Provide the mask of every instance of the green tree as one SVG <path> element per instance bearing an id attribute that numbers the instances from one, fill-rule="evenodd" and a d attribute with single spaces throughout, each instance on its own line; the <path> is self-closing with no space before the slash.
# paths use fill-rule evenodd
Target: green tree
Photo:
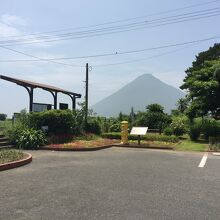
<path id="1" fill-rule="evenodd" d="M 0 121 L 5 121 L 7 117 L 7 115 L 2 113 L 0 113 Z"/>
<path id="2" fill-rule="evenodd" d="M 180 98 L 177 103 L 177 110 L 181 113 L 185 113 L 183 112 L 187 109 L 189 102 L 189 101 L 187 97 L 185 98 Z"/>
<path id="3" fill-rule="evenodd" d="M 168 114 L 164 113 L 163 108 L 164 107 L 158 104 L 151 104 L 146 107 L 147 111 L 145 112 L 139 112 L 136 117 L 136 124 L 139 126 L 147 126 L 151 129 L 160 129 L 160 130 L 165 127 L 171 123 L 171 118 Z"/>
<path id="4" fill-rule="evenodd" d="M 179 88 L 188 90 L 188 97 L 191 99 L 189 107 L 186 111 L 186 113 L 191 119 L 198 116 L 202 116 L 206 115 L 210 112 L 213 117 L 217 118 L 220 106 L 220 75 L 219 77 L 220 61 L 219 57 L 220 55 L 220 44 L 215 44 L 214 47 L 209 48 L 209 50 L 201 53 L 196 57 L 196 61 L 193 62 L 191 67 L 186 70 L 186 76 L 183 85 Z"/>

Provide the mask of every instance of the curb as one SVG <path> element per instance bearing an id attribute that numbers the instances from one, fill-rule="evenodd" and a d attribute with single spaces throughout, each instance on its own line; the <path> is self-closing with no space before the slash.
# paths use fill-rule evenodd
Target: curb
<path id="1" fill-rule="evenodd" d="M 104 149 L 111 148 L 112 146 L 116 146 L 114 145 L 105 145 L 105 146 L 90 148 L 67 148 L 51 147 L 40 147 L 39 150 L 45 150 L 60 151 L 96 151 Z"/>
<path id="2" fill-rule="evenodd" d="M 159 147 L 151 146 L 147 146 L 131 145 L 115 144 L 110 144 L 112 145 L 107 145 L 99 147 L 89 148 L 69 148 L 49 147 L 42 147 L 38 149 L 42 150 L 46 150 L 61 151 L 92 151 L 96 151 L 113 147 L 117 147 L 132 148 L 147 149 L 170 150 L 174 150 L 174 148 L 173 147 L 163 146 L 157 146 Z"/>
<path id="3" fill-rule="evenodd" d="M 16 161 L 10 162 L 0 165 L 0 171 L 2 171 L 18 167 L 25 165 L 31 162 L 32 160 L 32 155 L 28 153 L 23 153 L 29 156 L 28 157 L 24 159 Z"/>
<path id="4" fill-rule="evenodd" d="M 147 149 L 153 149 L 158 150 L 156 149 L 161 150 L 174 150 L 174 149 L 173 147 L 165 146 L 145 146 L 141 145 L 143 146 L 135 145 L 131 145 L 127 144 L 129 145 L 125 144 L 127 145 L 119 144 L 121 145 L 115 145 L 113 146 L 119 147 L 132 148 Z"/>

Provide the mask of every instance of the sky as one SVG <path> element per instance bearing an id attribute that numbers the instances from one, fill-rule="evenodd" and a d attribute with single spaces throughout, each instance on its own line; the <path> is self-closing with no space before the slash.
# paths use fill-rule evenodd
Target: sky
<path id="1" fill-rule="evenodd" d="M 142 74 L 152 74 L 164 82 L 177 88 L 181 85 L 185 75 L 185 71 L 191 64 L 199 52 L 206 50 L 215 43 L 219 42 L 220 38 L 186 45 L 121 54 L 122 52 L 139 50 L 176 44 L 204 39 L 220 35 L 218 26 L 220 17 L 217 13 L 220 7 L 220 1 L 202 0 L 187 0 L 183 1 L 171 0 L 113 0 L 109 1 L 97 0 L 64 0 L 60 1 L 50 0 L 18 0 L 1 1 L 0 14 L 0 74 L 47 84 L 58 87 L 84 95 L 85 85 L 85 66 L 88 62 L 90 67 L 89 78 L 89 105 L 91 106 L 116 91 Z M 6 113 L 10 118 L 13 113 L 28 107 L 29 99 L 27 91 L 23 88 L 7 81 L 0 80 L 0 113 Z M 104 35 L 79 37 L 75 37 L 63 41 L 62 34 L 78 36 L 84 31 L 96 31 L 102 28 L 111 28 L 117 26 L 118 30 L 122 30 L 122 25 L 136 25 L 139 21 L 144 26 L 135 30 L 122 31 L 117 33 L 109 33 Z M 53 103 L 53 99 L 50 93 L 39 89 L 34 89 L 34 102 L 43 103 Z M 166 25 L 150 25 L 153 24 L 163 24 L 160 19 L 176 19 L 179 15 L 193 18 L 193 11 L 207 17 L 181 22 L 171 22 Z M 73 58 L 80 57 L 85 58 L 60 60 L 54 61 L 65 63 L 66 65 L 41 60 L 31 62 L 26 60 L 36 60 L 34 57 L 44 59 L 69 57 Z M 71 107 L 71 101 L 69 97 L 59 93 L 58 102 L 68 103 Z M 115 55 L 90 57 L 87 56 L 111 53 Z M 211 10 L 215 10 L 215 16 L 207 15 Z M 23 40 L 24 44 L 11 41 L 16 39 Z M 17 51 L 34 56 L 29 57 L 14 51 Z M 55 39 L 55 41 L 45 40 L 46 39 Z M 31 39 L 28 44 L 27 38 Z M 10 40 L 11 44 L 6 41 Z"/>

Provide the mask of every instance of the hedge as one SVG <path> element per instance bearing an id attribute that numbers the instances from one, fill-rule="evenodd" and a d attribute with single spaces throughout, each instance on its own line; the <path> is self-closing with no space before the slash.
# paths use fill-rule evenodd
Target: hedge
<path id="1" fill-rule="evenodd" d="M 157 141 L 168 142 L 175 143 L 179 141 L 178 137 L 172 135 L 172 136 L 163 135 L 155 134 L 147 134 L 143 136 L 141 136 L 142 141 L 143 140 L 150 141 Z M 121 139 L 121 133 L 113 132 L 111 133 L 103 133 L 102 136 L 103 138 L 114 139 Z M 137 140 L 138 138 L 138 136 L 134 135 L 130 135 L 130 133 L 128 137 L 130 141 L 131 140 Z"/>

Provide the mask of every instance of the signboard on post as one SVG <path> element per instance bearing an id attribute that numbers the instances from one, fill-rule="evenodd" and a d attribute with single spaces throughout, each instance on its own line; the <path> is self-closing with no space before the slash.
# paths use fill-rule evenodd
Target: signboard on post
<path id="1" fill-rule="evenodd" d="M 130 133 L 132 135 L 137 135 L 138 137 L 138 144 L 140 145 L 141 138 L 141 134 L 142 136 L 145 135 L 146 135 L 148 128 L 149 127 L 133 127 Z"/>

